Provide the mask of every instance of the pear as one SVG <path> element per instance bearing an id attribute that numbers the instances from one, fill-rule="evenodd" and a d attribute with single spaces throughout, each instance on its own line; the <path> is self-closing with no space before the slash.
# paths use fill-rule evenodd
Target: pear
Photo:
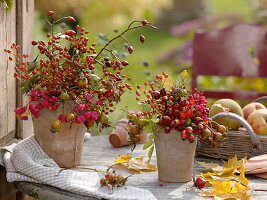
<path id="1" fill-rule="evenodd" d="M 209 113 L 209 117 L 211 117 L 218 113 L 223 112 L 231 112 L 243 117 L 243 112 L 241 106 L 235 101 L 231 99 L 221 99 L 217 101 L 211 106 Z M 238 130 L 239 126 L 240 128 L 240 123 L 237 121 L 236 120 L 225 117 L 221 117 L 215 120 L 215 121 L 220 124 L 225 126 L 232 130 Z"/>

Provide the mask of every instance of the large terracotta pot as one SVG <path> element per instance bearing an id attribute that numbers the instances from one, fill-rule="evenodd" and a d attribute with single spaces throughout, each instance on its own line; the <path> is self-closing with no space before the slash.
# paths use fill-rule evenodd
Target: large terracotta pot
<path id="1" fill-rule="evenodd" d="M 174 130 L 167 134 L 162 131 L 154 134 L 156 135 L 155 140 L 156 153 L 157 157 L 158 175 L 159 180 L 166 182 L 188 182 L 192 180 L 192 173 L 195 154 L 196 146 L 196 140 L 192 144 L 188 141 L 183 141 L 180 136 L 180 132 Z"/>
<path id="2" fill-rule="evenodd" d="M 84 137 L 86 131 L 86 127 L 82 124 L 62 123 L 62 127 L 59 132 L 53 133 L 50 129 L 50 123 L 56 119 L 59 113 L 56 111 L 52 111 L 48 109 L 44 108 L 41 112 L 39 118 L 33 118 L 34 136 L 36 140 L 41 147 L 48 155 L 51 158 L 57 163 L 59 167 L 66 168 L 72 168 L 78 166 L 80 162 Z"/>

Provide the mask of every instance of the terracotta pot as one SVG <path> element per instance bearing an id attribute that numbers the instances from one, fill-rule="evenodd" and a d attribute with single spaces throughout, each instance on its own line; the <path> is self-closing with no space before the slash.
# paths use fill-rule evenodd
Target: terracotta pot
<path id="1" fill-rule="evenodd" d="M 127 129 L 129 128 L 128 123 L 128 119 L 124 118 L 125 119 L 121 119 L 117 124 L 116 127 L 111 133 L 109 136 L 109 141 L 112 146 L 117 148 L 119 147 L 128 145 L 129 137 L 128 131 Z M 148 139 L 148 135 L 146 133 L 142 132 L 140 135 L 140 142 L 137 144 L 142 144 L 146 143 Z"/>
<path id="2" fill-rule="evenodd" d="M 52 111 L 46 108 L 41 111 L 39 118 L 33 118 L 34 136 L 36 140 L 41 147 L 48 155 L 51 158 L 57 163 L 59 167 L 66 168 L 73 168 L 79 165 L 81 158 L 82 149 L 84 137 L 85 131 L 86 133 L 86 128 L 84 124 L 62 123 L 62 127 L 59 132 L 53 133 L 50 130 L 50 126 L 51 122 L 57 119 L 58 113 L 57 111 Z"/>
<path id="3" fill-rule="evenodd" d="M 156 135 L 155 140 L 156 153 L 157 157 L 158 175 L 159 180 L 166 182 L 188 182 L 192 180 L 192 173 L 195 154 L 196 146 L 196 140 L 192 144 L 188 141 L 183 141 L 180 136 L 180 132 L 174 130 L 167 134 L 162 131 L 154 134 Z"/>

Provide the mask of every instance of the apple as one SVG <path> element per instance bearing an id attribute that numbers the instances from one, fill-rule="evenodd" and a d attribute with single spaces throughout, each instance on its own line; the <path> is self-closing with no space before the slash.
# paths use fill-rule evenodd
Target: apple
<path id="1" fill-rule="evenodd" d="M 231 99 L 221 99 L 217 101 L 211 106 L 211 107 L 209 111 L 209 117 L 211 117 L 221 112 L 231 112 L 243 117 L 243 112 L 241 106 L 235 101 Z M 237 121 L 233 119 L 225 117 L 219 117 L 221 118 L 217 118 L 215 121 L 221 125 L 223 125 L 227 127 L 232 130 L 238 130 L 241 124 Z"/>
<path id="2" fill-rule="evenodd" d="M 247 104 L 243 109 L 244 118 L 247 120 L 248 117 L 253 111 L 261 109 L 266 109 L 266 107 L 262 104 L 257 102 L 254 102 Z"/>
<path id="3" fill-rule="evenodd" d="M 267 121 L 266 123 L 267 117 L 267 109 L 260 109 L 252 112 L 247 119 L 248 123 L 250 124 L 252 128 L 255 132 L 256 133 L 260 135 L 267 135 Z"/>

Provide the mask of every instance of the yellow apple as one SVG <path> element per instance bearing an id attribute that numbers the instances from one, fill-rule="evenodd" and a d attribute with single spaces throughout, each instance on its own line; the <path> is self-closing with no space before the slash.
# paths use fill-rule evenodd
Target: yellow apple
<path id="1" fill-rule="evenodd" d="M 267 117 L 267 109 L 260 109 L 252 112 L 247 119 L 248 122 L 251 126 L 255 132 L 256 133 L 260 135 L 267 135 L 267 121 L 266 123 Z"/>
<path id="2" fill-rule="evenodd" d="M 266 109 L 266 107 L 262 104 L 257 102 L 254 102 L 247 104 L 243 109 L 244 118 L 247 120 L 248 117 L 253 111 L 261 109 Z"/>
<path id="3" fill-rule="evenodd" d="M 218 113 L 223 112 L 231 112 L 243 117 L 243 112 L 241 106 L 235 101 L 231 99 L 221 99 L 217 101 L 211 106 L 209 113 L 209 117 L 211 117 Z M 232 130 L 238 130 L 239 126 L 240 128 L 240 123 L 237 121 L 236 120 L 225 117 L 221 117 L 215 120 L 215 121 L 220 124 L 225 126 Z"/>

